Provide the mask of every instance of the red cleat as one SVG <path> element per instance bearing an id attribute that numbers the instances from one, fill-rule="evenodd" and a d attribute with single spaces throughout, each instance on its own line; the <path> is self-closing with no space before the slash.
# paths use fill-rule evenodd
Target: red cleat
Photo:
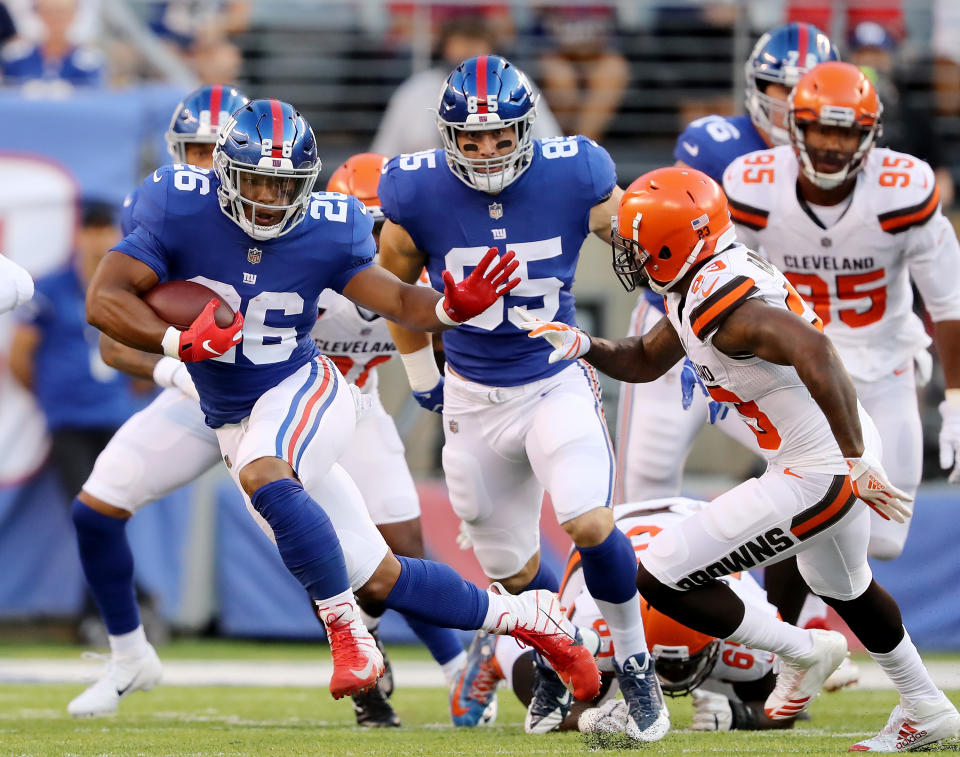
<path id="1" fill-rule="evenodd" d="M 327 605 L 318 605 L 316 611 L 325 626 L 333 660 L 334 670 L 330 683 L 330 691 L 335 700 L 345 696 L 368 691 L 375 686 L 385 670 L 383 658 L 374 638 L 366 629 L 360 617 L 358 608 L 353 601 Z"/>

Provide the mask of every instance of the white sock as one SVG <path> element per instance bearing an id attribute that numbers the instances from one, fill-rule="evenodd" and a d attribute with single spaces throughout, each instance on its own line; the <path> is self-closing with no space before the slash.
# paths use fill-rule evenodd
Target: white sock
<path id="1" fill-rule="evenodd" d="M 488 608 L 482 624 L 482 629 L 491 633 L 504 633 L 499 628 L 499 623 L 503 615 L 513 613 L 517 608 L 518 603 L 515 596 L 508 594 L 499 594 L 488 589 L 486 593 L 488 598 Z"/>
<path id="2" fill-rule="evenodd" d="M 441 665 L 441 667 L 448 689 L 449 689 L 466 663 L 467 656 L 465 651 L 461 651 L 457 656 Z"/>
<path id="3" fill-rule="evenodd" d="M 509 639 L 496 639 L 495 657 L 498 665 L 505 678 L 507 687 L 512 689 L 512 681 L 513 669 L 517 659 L 522 655 L 530 650 L 528 647 L 523 646 L 515 640 Z"/>
<path id="4" fill-rule="evenodd" d="M 134 658 L 144 656 L 149 646 L 145 634 L 144 628 L 141 623 L 137 628 L 130 632 L 118 635 L 108 635 L 112 656 L 119 657 Z"/>
<path id="5" fill-rule="evenodd" d="M 610 631 L 615 660 L 622 666 L 626 659 L 638 653 L 647 652 L 647 647 L 642 620 L 639 595 L 635 594 L 633 598 L 623 603 L 613 603 L 600 600 L 595 600 L 597 606 Z"/>
<path id="6" fill-rule="evenodd" d="M 904 638 L 892 651 L 885 653 L 870 652 L 871 657 L 879 664 L 907 704 L 923 700 L 938 700 L 943 694 L 932 680 L 920 657 L 918 652 L 908 633 L 904 629 Z"/>
<path id="7" fill-rule="evenodd" d="M 758 609 L 745 605 L 745 615 L 740 625 L 727 639 L 755 648 L 773 652 L 788 660 L 803 657 L 811 651 L 813 644 L 812 636 L 810 632 L 782 621 Z"/>
<path id="8" fill-rule="evenodd" d="M 314 605 L 318 609 L 346 603 L 358 608 L 355 599 L 353 592 L 350 588 L 345 591 L 331 597 L 320 600 L 313 600 Z"/>
<path id="9" fill-rule="evenodd" d="M 382 616 L 373 617 L 360 608 L 360 617 L 366 627 L 371 634 L 375 633 L 378 628 Z"/>

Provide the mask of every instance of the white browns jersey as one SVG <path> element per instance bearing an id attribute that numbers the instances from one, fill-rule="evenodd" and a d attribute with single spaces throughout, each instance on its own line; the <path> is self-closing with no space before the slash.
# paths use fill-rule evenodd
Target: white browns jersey
<path id="1" fill-rule="evenodd" d="M 330 357 L 345 378 L 366 393 L 377 392 L 377 366 L 390 360 L 397 352 L 384 318 L 375 313 L 361 308 L 345 297 L 331 290 L 324 290 L 319 299 L 320 314 L 311 334 L 322 353 Z"/>
<path id="2" fill-rule="evenodd" d="M 838 474 L 848 471 L 826 418 L 793 367 L 774 364 L 750 354 L 728 356 L 712 344 L 714 336 L 727 317 L 746 300 L 757 298 L 774 307 L 790 311 L 818 326 L 819 319 L 776 268 L 756 253 L 738 243 L 712 258 L 702 266 L 687 292 L 671 291 L 666 294 L 667 316 L 712 398 L 731 405 L 755 435 L 760 451 L 771 464 L 816 472 Z"/>
<path id="3" fill-rule="evenodd" d="M 678 524 L 691 514 L 703 508 L 707 503 L 679 497 L 620 504 L 614 507 L 615 526 L 629 537 L 638 556 L 646 547 L 651 538 L 664 529 Z M 595 602 L 586 589 L 580 565 L 579 553 L 574 550 L 568 563 L 560 593 L 561 603 L 568 608 L 573 623 L 578 626 L 594 628 L 602 640 L 597 662 L 603 672 L 612 672 L 613 650 L 609 631 Z M 734 642 L 725 641 L 709 679 L 716 681 L 733 683 L 760 680 L 777 665 L 776 656 L 771 653 L 751 648 Z M 743 572 L 722 577 L 718 580 L 728 584 L 743 602 L 771 616 L 776 616 L 777 609 L 768 602 L 764 591 L 749 573 Z"/>
<path id="4" fill-rule="evenodd" d="M 815 211 L 800 199 L 796 188 L 798 163 L 791 145 L 746 154 L 727 166 L 723 182 L 740 240 L 772 261 L 814 308 L 852 377 L 871 382 L 898 370 L 931 341 L 914 312 L 910 277 L 916 284 L 933 321 L 960 319 L 960 249 L 953 227 L 940 211 L 939 194 L 931 167 L 918 158 L 883 148 L 873 148 L 859 173 L 849 206 L 837 221 L 825 229 Z"/>

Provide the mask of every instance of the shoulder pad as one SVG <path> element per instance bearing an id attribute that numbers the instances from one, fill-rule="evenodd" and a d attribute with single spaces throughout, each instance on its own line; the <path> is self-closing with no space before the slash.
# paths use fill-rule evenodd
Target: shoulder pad
<path id="1" fill-rule="evenodd" d="M 401 154 L 391 158 L 382 171 L 378 189 L 378 195 L 383 213 L 390 221 L 402 225 L 411 200 L 415 194 L 414 186 L 418 182 L 427 180 L 426 177 L 434 177 L 437 170 L 448 170 L 445 153 L 443 149 L 432 149 L 411 153 Z"/>
<path id="2" fill-rule="evenodd" d="M 791 148 L 779 147 L 748 153 L 735 159 L 723 173 L 723 187 L 727 197 L 732 219 L 738 224 L 754 230 L 766 229 L 769 214 L 774 202 L 775 194 L 772 190 L 775 184 L 779 184 L 781 179 L 786 179 L 785 173 L 795 174 L 795 165 L 790 165 L 791 160 L 795 162 Z"/>
<path id="3" fill-rule="evenodd" d="M 685 309 L 689 312 L 690 327 L 696 337 L 702 341 L 707 341 L 738 306 L 760 292 L 756 280 L 763 272 L 750 270 L 744 261 L 747 251 L 741 244 L 716 256 L 703 267 L 692 283 L 686 297 Z"/>
<path id="4" fill-rule="evenodd" d="M 939 209 L 940 197 L 933 170 L 925 161 L 910 155 L 883 148 L 876 148 L 871 151 L 864 166 L 862 182 L 857 188 L 869 192 L 872 206 L 882 231 L 892 234 L 898 234 L 912 227 L 926 223 Z"/>

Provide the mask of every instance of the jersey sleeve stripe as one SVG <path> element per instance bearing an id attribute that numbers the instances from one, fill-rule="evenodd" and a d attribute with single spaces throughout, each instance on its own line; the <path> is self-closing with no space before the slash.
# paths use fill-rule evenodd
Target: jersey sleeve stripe
<path id="1" fill-rule="evenodd" d="M 754 230 L 761 230 L 766 228 L 769 214 L 770 212 L 738 202 L 728 197 L 728 204 L 732 218 L 736 222 Z"/>
<path id="2" fill-rule="evenodd" d="M 814 505 L 795 516 L 791 523 L 791 533 L 801 541 L 805 540 L 828 528 L 842 518 L 853 505 L 856 500 L 849 477 L 845 475 L 836 475 L 833 480 L 830 487 L 824 497 Z"/>
<path id="3" fill-rule="evenodd" d="M 690 317 L 691 327 L 696 336 L 703 341 L 716 331 L 731 312 L 757 291 L 754 279 L 741 275 L 733 279 L 708 297 L 693 310 Z"/>
<path id="4" fill-rule="evenodd" d="M 893 234 L 900 233 L 916 225 L 922 225 L 935 213 L 940 203 L 939 188 L 935 185 L 930 194 L 921 203 L 907 208 L 890 211 L 877 216 L 883 231 Z"/>

